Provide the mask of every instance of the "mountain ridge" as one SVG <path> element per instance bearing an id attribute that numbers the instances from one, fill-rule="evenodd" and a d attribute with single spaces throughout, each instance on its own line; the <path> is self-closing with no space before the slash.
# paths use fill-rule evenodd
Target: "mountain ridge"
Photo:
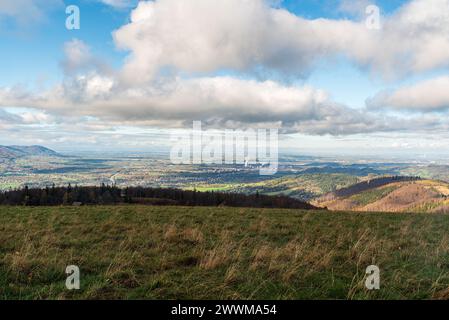
<path id="1" fill-rule="evenodd" d="M 344 192 L 340 194 L 334 192 L 323 196 L 312 201 L 312 205 L 323 207 L 333 211 L 381 212 L 396 212 L 445 213 L 449 212 L 449 183 L 436 180 L 430 180 L 414 178 L 410 178 L 410 180 L 402 179 L 396 180 L 392 180 L 388 183 L 377 185 L 370 189 L 361 188 L 359 191 L 355 191 L 350 193 Z"/>
<path id="2" fill-rule="evenodd" d="M 0 158 L 12 159 L 30 156 L 47 156 L 60 157 L 61 155 L 55 151 L 45 147 L 39 145 L 23 146 L 14 145 L 8 146 L 4 146 L 0 145 Z"/>

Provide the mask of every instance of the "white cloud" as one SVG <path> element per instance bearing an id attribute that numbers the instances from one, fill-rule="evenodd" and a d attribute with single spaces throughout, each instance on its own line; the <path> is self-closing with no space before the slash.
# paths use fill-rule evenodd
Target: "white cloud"
<path id="1" fill-rule="evenodd" d="M 74 38 L 64 44 L 64 58 L 60 64 L 66 76 L 70 78 L 71 76 L 78 75 L 82 75 L 88 73 L 92 71 L 97 71 L 101 73 L 110 75 L 114 73 L 112 69 L 103 61 L 93 55 L 89 46 L 84 42 L 78 39 Z"/>
<path id="2" fill-rule="evenodd" d="M 8 17 L 13 18 L 19 22 L 19 24 L 27 24 L 34 23 L 45 19 L 46 13 L 47 11 L 55 8 L 62 5 L 64 3 L 60 0 L 16 0 L 12 1 L 6 0 L 2 0 L 0 3 L 0 22 L 2 17 Z"/>
<path id="3" fill-rule="evenodd" d="M 72 40 L 64 44 L 64 49 L 65 57 L 62 63 L 62 67 L 67 74 L 70 74 L 81 69 L 88 67 L 92 63 L 93 59 L 90 49 L 83 41 L 76 39 L 72 39 Z"/>
<path id="4" fill-rule="evenodd" d="M 449 76 L 443 76 L 437 78 L 424 81 L 411 86 L 401 87 L 395 90 L 385 91 L 378 94 L 367 101 L 368 106 L 372 108 L 392 108 L 398 110 L 405 110 L 420 111 L 424 112 L 449 110 Z"/>
<path id="5" fill-rule="evenodd" d="M 356 17 L 359 18 L 365 17 L 366 13 L 366 8 L 371 5 L 376 5 L 376 1 L 374 0 L 342 0 L 339 5 L 338 10 L 344 13 L 346 13 Z"/>
<path id="6" fill-rule="evenodd" d="M 21 118 L 23 123 L 26 124 L 41 124 L 50 123 L 52 122 L 54 117 L 44 112 L 24 112 L 19 114 L 20 118 Z"/>
<path id="7" fill-rule="evenodd" d="M 230 77 L 206 77 L 191 79 L 180 79 L 172 80 L 153 86 L 145 86 L 122 89 L 113 78 L 92 72 L 87 75 L 73 77 L 48 91 L 35 94 L 12 88 L 0 90 L 0 104 L 4 106 L 25 107 L 39 109 L 52 114 L 58 114 L 67 117 L 95 117 L 107 123 L 118 123 L 140 125 L 156 124 L 172 127 L 189 126 L 193 120 L 201 120 L 207 125 L 216 127 L 275 126 L 280 127 L 284 130 L 318 134 L 343 134 L 384 130 L 381 124 L 364 112 L 353 109 L 334 103 L 324 91 L 308 86 L 288 86 L 272 81 L 243 80 Z"/>
<path id="8" fill-rule="evenodd" d="M 64 81 L 48 90 L 35 93 L 19 87 L 0 88 L 0 107 L 23 107 L 43 111 L 20 115 L 21 124 L 53 121 L 54 117 L 65 117 L 68 124 L 72 119 L 95 118 L 97 128 L 123 124 L 141 126 L 189 127 L 192 120 L 202 120 L 206 125 L 219 127 L 278 126 L 287 131 L 318 135 L 340 135 L 377 132 L 421 130 L 448 128 L 447 123 L 433 117 L 407 119 L 382 116 L 374 110 L 354 109 L 335 102 L 322 90 L 309 86 L 288 85 L 281 81 L 251 79 L 252 73 L 263 72 L 268 77 L 274 74 L 295 78 L 306 75 L 319 59 L 329 59 L 344 55 L 356 63 L 387 77 L 421 72 L 447 66 L 449 62 L 449 50 L 436 50 L 449 46 L 447 10 L 449 0 L 414 0 L 386 19 L 382 31 L 368 30 L 363 22 L 324 19 L 308 20 L 294 15 L 285 10 L 269 6 L 265 0 L 233 0 L 221 1 L 199 0 L 157 0 L 140 3 L 132 13 L 131 22 L 113 33 L 116 46 L 131 51 L 119 75 L 111 71 L 92 55 L 88 46 L 82 41 L 75 39 L 65 44 L 65 58 L 61 65 L 65 72 Z M 440 82 L 429 84 L 422 89 L 418 85 L 403 92 L 384 93 L 374 98 L 369 105 L 384 105 L 401 109 L 412 106 L 416 109 L 442 109 L 447 98 L 441 89 L 447 85 L 444 79 Z M 233 69 L 238 76 L 217 76 L 217 71 Z M 433 93 L 431 100 L 425 96 L 427 91 Z M 407 95 L 414 91 L 413 101 Z"/>
<path id="9" fill-rule="evenodd" d="M 114 34 L 115 43 L 120 48 L 131 51 L 123 72 L 124 79 L 131 83 L 150 81 L 165 67 L 189 73 L 208 73 L 223 69 L 231 69 L 246 73 L 258 70 L 277 72 L 292 78 L 306 74 L 319 59 L 333 58 L 343 55 L 385 77 L 389 77 L 421 72 L 449 65 L 449 0 L 414 0 L 403 6 L 396 14 L 385 18 L 382 30 L 368 30 L 363 21 L 335 20 L 326 19 L 306 20 L 283 9 L 270 7 L 265 0 L 233 0 L 221 1 L 199 0 L 158 0 L 154 1 L 142 1 L 132 13 L 130 23 L 117 30 Z"/>

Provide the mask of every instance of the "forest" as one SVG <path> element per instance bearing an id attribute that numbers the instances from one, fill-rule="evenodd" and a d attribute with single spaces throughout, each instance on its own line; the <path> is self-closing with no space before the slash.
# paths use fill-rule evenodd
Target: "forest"
<path id="1" fill-rule="evenodd" d="M 122 189 L 114 185 L 88 186 L 71 186 L 70 184 L 66 187 L 57 187 L 53 184 L 51 187 L 39 188 L 30 188 L 26 186 L 24 188 L 6 191 L 0 193 L 0 205 L 27 206 L 49 206 L 72 205 L 78 206 L 85 205 L 104 205 L 127 204 L 158 205 L 203 206 L 253 207 L 258 208 L 279 208 L 302 209 L 317 209 L 317 208 L 305 202 L 301 201 L 285 196 L 270 196 L 257 194 L 249 195 L 235 193 L 205 192 L 191 191 L 167 188 L 130 187 Z"/>
<path id="2" fill-rule="evenodd" d="M 398 182 L 417 181 L 422 179 L 419 177 L 395 176 L 383 177 L 372 179 L 355 184 L 345 188 L 342 188 L 333 192 L 334 195 L 338 197 L 349 197 L 356 194 L 372 189 L 376 188 L 393 183 Z"/>

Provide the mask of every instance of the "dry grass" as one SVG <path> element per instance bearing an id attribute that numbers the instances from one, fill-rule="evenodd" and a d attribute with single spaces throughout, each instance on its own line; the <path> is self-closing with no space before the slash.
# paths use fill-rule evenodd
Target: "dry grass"
<path id="1" fill-rule="evenodd" d="M 393 299 L 449 299 L 449 237 L 446 232 L 449 226 L 449 216 L 443 215 L 307 212 L 292 210 L 246 209 L 236 208 L 189 208 L 125 206 L 119 207 L 43 208 L 0 207 L 0 297 L 8 299 L 86 299 L 131 298 L 254 299 Z M 367 291 L 364 286 L 366 266 L 377 264 L 381 270 L 381 291 Z M 72 264 L 81 268 L 81 290 L 76 292 L 65 290 L 65 267 Z"/>

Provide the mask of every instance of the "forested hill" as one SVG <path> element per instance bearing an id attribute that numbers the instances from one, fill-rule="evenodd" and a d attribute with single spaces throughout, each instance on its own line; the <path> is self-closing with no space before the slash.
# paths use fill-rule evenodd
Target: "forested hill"
<path id="1" fill-rule="evenodd" d="M 418 177 L 396 176 L 392 176 L 390 177 L 382 177 L 373 179 L 366 181 L 361 182 L 345 188 L 343 188 L 333 192 L 336 197 L 348 197 L 361 192 L 387 185 L 393 183 L 398 182 L 417 181 L 422 179 Z"/>
<path id="2" fill-rule="evenodd" d="M 443 181 L 401 177 L 391 177 L 373 180 L 348 188 L 314 199 L 314 204 L 321 207 L 325 207 L 333 211 L 385 212 L 397 212 L 438 213 L 449 213 L 449 183 Z"/>
<path id="3" fill-rule="evenodd" d="M 62 156 L 54 151 L 45 147 L 36 145 L 34 146 L 0 146 L 0 158 L 14 159 L 29 156 L 50 156 L 57 157 Z"/>
<path id="4" fill-rule="evenodd" d="M 73 187 L 69 185 L 68 187 L 57 187 L 53 186 L 41 189 L 30 189 L 27 187 L 17 190 L 12 190 L 0 193 L 0 205 L 50 206 L 65 205 L 105 205 L 124 204 L 171 205 L 194 206 L 218 206 L 241 207 L 272 208 L 313 209 L 319 209 L 308 203 L 284 196 L 250 195 L 226 193 L 187 191 L 176 189 L 148 188 L 136 187 L 121 189 L 115 186 L 110 186 L 104 185 L 97 187 Z"/>

